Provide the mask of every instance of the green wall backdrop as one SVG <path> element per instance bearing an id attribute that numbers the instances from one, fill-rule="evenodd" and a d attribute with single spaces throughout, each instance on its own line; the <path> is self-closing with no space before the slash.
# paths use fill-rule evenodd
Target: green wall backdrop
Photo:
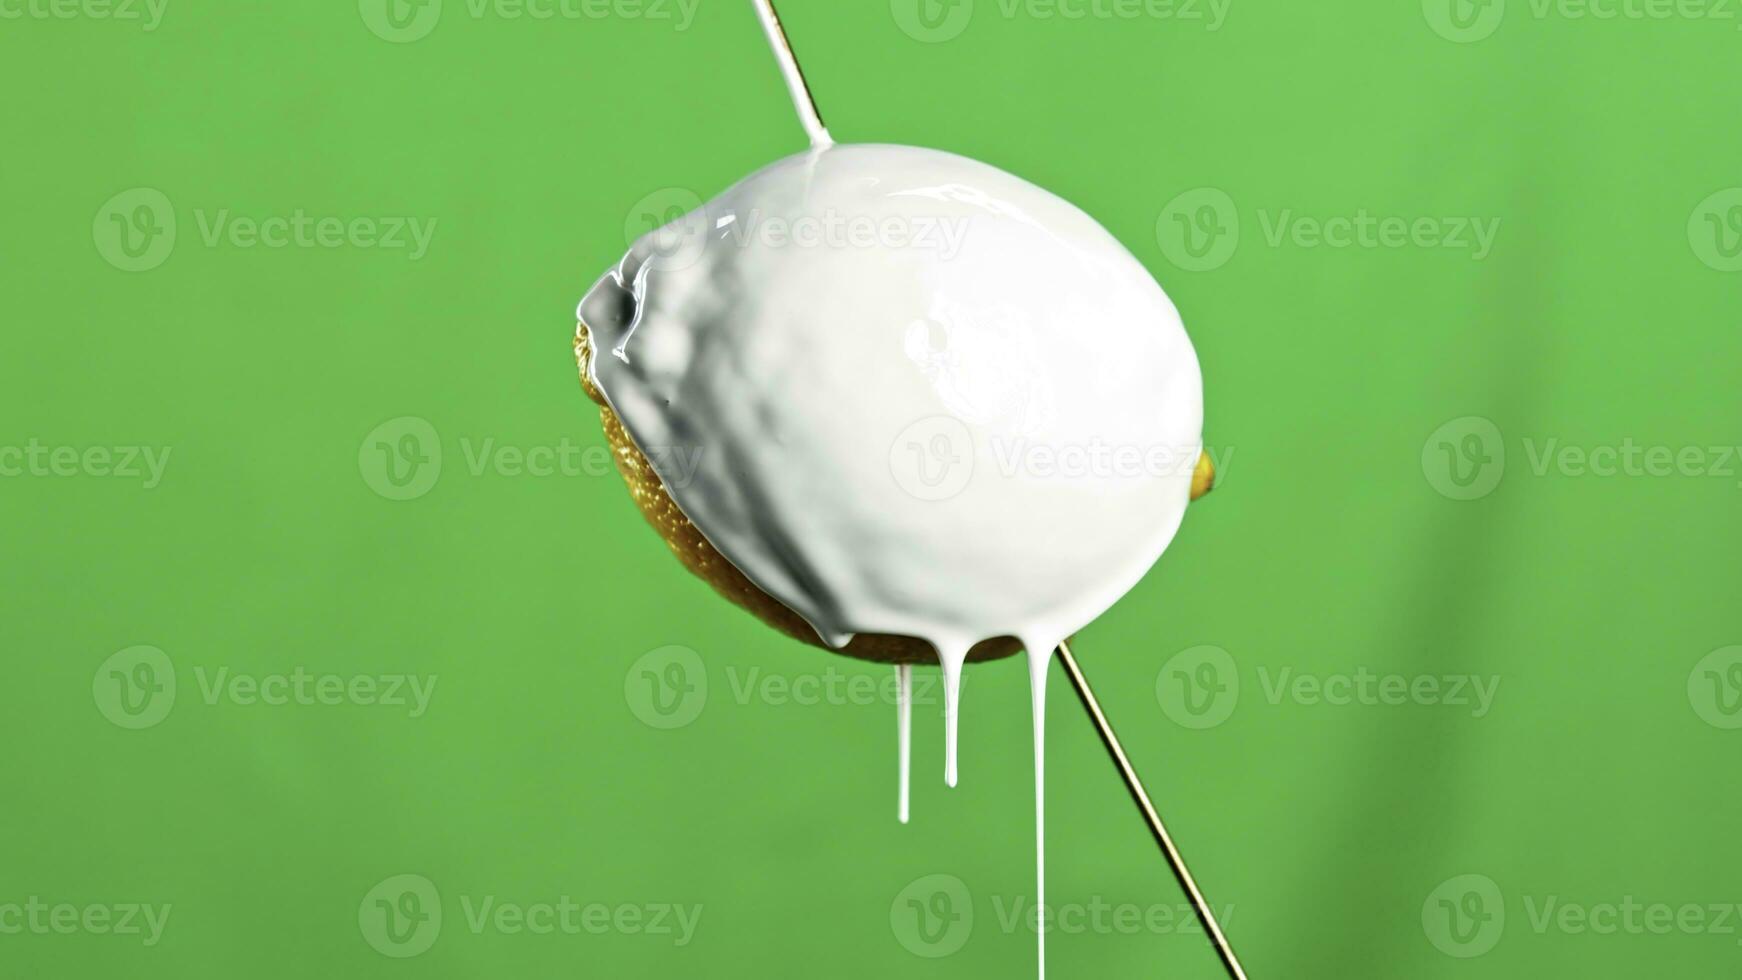
<path id="1" fill-rule="evenodd" d="M 803 145 L 750 7 L 739 0 L 0 1 L 0 555 L 0 975 L 61 978 L 689 976 L 1011 977 L 1033 970 L 1029 724 L 1020 660 L 969 673 L 960 789 L 943 789 L 937 693 L 921 683 L 913 824 L 894 822 L 894 721 L 885 672 L 781 639 L 680 570 L 622 492 L 568 352 L 574 301 L 651 218 Z M 1255 978 L 1733 977 L 1742 959 L 1741 753 L 1742 129 L 1735 124 L 1742 6 L 1725 0 L 1362 0 L 1330 4 L 1253 0 L 783 0 L 784 15 L 836 138 L 936 146 L 990 161 L 1075 201 L 1132 248 L 1179 304 L 1205 367 L 1209 441 L 1225 476 L 1151 575 L 1079 639 L 1077 650 Z M 1055 667 L 1050 715 L 1050 965 L 1057 976 L 1218 977 L 1218 967 Z"/>

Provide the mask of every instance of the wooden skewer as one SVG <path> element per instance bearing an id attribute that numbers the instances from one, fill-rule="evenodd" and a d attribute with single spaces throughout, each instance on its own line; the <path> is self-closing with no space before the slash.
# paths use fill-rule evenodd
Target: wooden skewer
<path id="1" fill-rule="evenodd" d="M 821 148 L 834 145 L 828 132 L 773 4 L 772 0 L 752 0 L 781 68 L 798 114 L 813 147 Z"/>
<path id="2" fill-rule="evenodd" d="M 1071 684 L 1083 704 L 1179 884 L 1185 892 L 1229 976 L 1235 980 L 1248 979 L 1211 908 L 1186 865 L 1067 644 L 1062 642 L 1056 651 Z M 752 0 L 784 75 L 797 112 L 814 148 L 834 145 L 771 0 Z M 902 816 L 905 821 L 906 807 L 903 799 Z"/>
<path id="3" fill-rule="evenodd" d="M 1073 655 L 1067 643 L 1060 643 L 1057 653 L 1073 688 L 1087 711 L 1104 745 L 1113 759 L 1127 788 L 1143 815 L 1171 870 L 1188 897 L 1198 918 L 1228 973 L 1235 980 L 1247 980 L 1246 975 L 1212 910 L 1168 832 Z"/>

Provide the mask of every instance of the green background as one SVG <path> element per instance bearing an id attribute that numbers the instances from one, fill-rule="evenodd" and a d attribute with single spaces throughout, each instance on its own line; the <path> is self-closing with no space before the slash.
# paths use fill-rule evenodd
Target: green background
<path id="1" fill-rule="evenodd" d="M 154 30 L 83 6 L 7 0 L 0 26 L 1 210 L 0 447 L 168 447 L 161 482 L 112 473 L 95 457 L 31 468 L 0 451 L 4 802 L 0 809 L 0 974 L 23 977 L 1022 976 L 1032 970 L 1033 935 L 1003 921 L 1032 891 L 1028 685 L 1020 660 L 970 671 L 960 789 L 942 788 L 936 701 L 916 717 L 914 823 L 894 821 L 894 709 L 840 684 L 887 673 L 784 640 L 682 572 L 609 472 L 569 354 L 573 304 L 658 202 L 712 194 L 803 141 L 750 9 L 739 1 L 539 19 L 458 1 L 391 41 L 372 3 L 169 2 Z M 1079 638 L 1078 653 L 1254 977 L 1732 976 L 1742 956 L 1738 861 L 1740 463 L 1718 447 L 1741 442 L 1742 278 L 1730 257 L 1741 222 L 1742 149 L 1734 91 L 1742 14 L 1723 5 L 1608 18 L 1517 0 L 1452 21 L 1444 4 L 1251 2 L 1128 17 L 1109 4 L 1075 19 L 991 1 L 929 33 L 904 1 L 783 0 L 784 14 L 836 138 L 936 146 L 989 161 L 1074 200 L 1129 246 L 1179 304 L 1205 369 L 1208 441 L 1226 471 L 1154 572 Z M 1182 917 L 1181 898 L 1055 667 L 1050 715 L 1050 900 Z M 1049 940 L 1055 975 L 1217 977 L 1203 937 L 1174 927 L 1121 929 L 1112 917 Z M 691 941 L 631 927 L 542 935 L 468 922 L 467 906 L 559 902 L 703 908 Z M 296 215 L 435 222 L 426 253 L 382 247 L 365 234 L 274 248 L 202 232 L 218 220 Z M 1500 223 L 1490 251 L 1442 244 L 1335 248 L 1272 226 L 1365 214 L 1453 229 L 1454 217 Z M 436 687 L 422 714 L 366 695 L 272 706 L 208 686 L 240 676 L 415 677 Z M 1489 711 L 1437 695 L 1334 704 L 1277 681 L 1372 675 L 1498 683 Z M 368 924 L 378 885 L 405 873 L 427 879 L 444 922 L 418 956 Z M 171 905 L 159 941 L 87 927 L 10 929 L 33 896 L 52 906 Z M 152 269 L 129 272 L 112 214 L 133 220 L 139 187 L 162 193 L 178 232 Z M 973 926 L 941 946 L 915 939 L 907 900 L 937 874 Z M 1541 454 L 1555 447 L 1691 449 L 1684 464 L 1603 475 Z M 427 492 L 402 501 L 371 453 L 409 433 L 442 468 Z M 1230 244 L 1203 270 L 1169 236 L 1207 200 Z M 637 693 L 668 663 L 691 665 L 681 727 Z M 529 476 L 486 446 L 571 450 L 569 471 Z M 131 716 L 115 673 L 163 682 L 168 665 L 177 690 Z M 760 685 L 837 684 L 815 705 Z M 143 675 L 112 655 L 151 646 Z"/>

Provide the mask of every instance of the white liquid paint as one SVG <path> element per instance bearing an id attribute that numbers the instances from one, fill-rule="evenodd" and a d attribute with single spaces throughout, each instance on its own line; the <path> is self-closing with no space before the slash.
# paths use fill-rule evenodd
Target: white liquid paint
<path id="1" fill-rule="evenodd" d="M 912 703 L 912 690 L 911 665 L 896 665 L 898 684 L 897 724 L 898 730 L 898 820 L 903 824 L 908 823 L 910 814 Z"/>
<path id="2" fill-rule="evenodd" d="M 591 378 L 663 477 L 671 497 L 727 560 L 839 647 L 857 632 L 895 633 L 928 639 L 947 665 L 975 642 L 998 635 L 1067 637 L 1107 609 L 1147 571 L 1180 526 L 1201 441 L 1201 384 L 1196 357 L 1170 302 L 1140 264 L 1087 215 L 1036 186 L 967 158 L 911 147 L 842 145 L 785 158 L 755 173 L 691 214 L 641 238 L 583 299 L 578 310 L 594 341 Z"/>
<path id="3" fill-rule="evenodd" d="M 1107 609 L 1148 571 L 1180 526 L 1201 444 L 1202 398 L 1198 362 L 1173 306 L 1141 264 L 1091 218 L 1058 197 L 988 165 L 938 151 L 896 146 L 844 144 L 789 157 L 752 174 L 697 211 L 641 238 L 583 299 L 578 312 L 594 339 L 589 374 L 688 518 L 750 580 L 802 616 L 826 644 L 839 648 L 860 631 L 921 637 L 937 649 L 945 683 L 947 784 L 956 784 L 961 668 L 968 647 L 985 638 L 1015 635 L 1029 651 L 1035 715 L 1037 860 L 1043 860 L 1044 668 L 1054 647 Z"/>
<path id="4" fill-rule="evenodd" d="M 954 789 L 958 784 L 959 776 L 958 759 L 961 676 L 968 648 L 964 646 L 938 647 L 945 702 L 945 769 L 944 778 L 946 786 Z"/>
<path id="5" fill-rule="evenodd" d="M 1038 918 L 1045 906 L 1046 885 L 1045 870 L 1045 713 L 1047 672 L 1056 643 L 1028 646 L 1026 653 L 1030 676 L 1033 720 L 1035 787 L 1036 867 L 1036 894 L 1035 911 Z M 1037 940 L 1038 974 L 1040 980 L 1045 979 L 1045 932 L 1037 918 Z"/>

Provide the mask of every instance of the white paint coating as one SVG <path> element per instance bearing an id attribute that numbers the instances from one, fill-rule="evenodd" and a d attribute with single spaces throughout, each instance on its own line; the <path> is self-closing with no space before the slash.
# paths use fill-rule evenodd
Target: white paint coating
<path id="1" fill-rule="evenodd" d="M 1179 527 L 1201 441 L 1201 386 L 1196 359 L 1172 305 L 1141 265 L 1089 217 L 1057 197 L 989 166 L 942 152 L 907 147 L 846 145 L 785 158 L 743 180 L 697 212 L 639 240 L 584 298 L 578 312 L 594 336 L 591 375 L 636 442 L 658 463 L 689 449 L 694 473 L 665 481 L 674 500 L 723 555 L 837 646 L 861 630 L 919 636 L 953 661 L 976 641 L 998 635 L 1057 642 L 1097 617 L 1146 572 Z"/>
<path id="2" fill-rule="evenodd" d="M 960 156 L 912 147 L 845 144 L 789 157 L 752 174 L 692 214 L 640 239 L 584 298 L 578 311 L 594 340 L 590 375 L 640 448 L 653 460 L 687 459 L 694 470 L 661 474 L 674 501 L 718 550 L 758 586 L 806 618 L 826 644 L 839 647 L 859 631 L 917 636 L 935 646 L 946 678 L 946 782 L 955 785 L 960 669 L 969 647 L 983 638 L 1015 635 L 1030 653 L 1036 736 L 1037 837 L 1042 837 L 1044 668 L 1057 644 L 1114 604 L 1157 559 L 1180 525 L 1201 443 L 1202 399 L 1198 363 L 1175 309 L 1148 273 L 1109 233 L 1071 204 L 1014 176 Z"/>

